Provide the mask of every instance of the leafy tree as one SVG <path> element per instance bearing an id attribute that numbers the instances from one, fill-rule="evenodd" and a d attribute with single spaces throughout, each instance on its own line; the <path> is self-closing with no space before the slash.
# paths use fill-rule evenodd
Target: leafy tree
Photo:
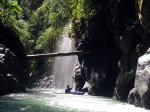
<path id="1" fill-rule="evenodd" d="M 95 13 L 95 11 L 92 5 L 92 1 L 90 0 L 72 0 L 71 11 L 72 9 L 72 17 L 76 20 L 80 20 L 82 18 L 86 18 L 87 19 L 94 15 Z"/>
<path id="2" fill-rule="evenodd" d="M 73 27 L 70 27 L 68 31 L 70 35 L 72 32 L 72 30 L 77 31 L 81 30 L 79 29 L 81 20 L 90 18 L 95 13 L 93 9 L 91 4 L 91 0 L 0 0 L 0 22 L 2 22 L 6 25 L 7 25 L 11 26 L 14 31 L 16 31 L 28 54 L 36 53 L 51 52 L 52 52 L 56 45 L 56 41 L 61 37 L 61 34 L 64 29 L 68 29 L 65 26 L 68 21 L 72 20 L 73 22 Z M 37 59 L 36 61 L 32 61 L 31 66 L 32 71 L 37 71 L 38 67 L 38 63 Z M 72 29 L 70 31 L 70 28 L 74 28 Z M 42 61 L 40 60 L 39 60 L 40 63 Z"/>
<path id="3" fill-rule="evenodd" d="M 1 0 L 0 3 L 0 16 L 1 16 L 0 20 L 3 21 L 11 22 L 12 18 L 13 19 L 19 18 L 18 17 L 21 12 L 22 11 L 20 6 L 19 6 L 17 1 L 15 0 L 10 0 L 12 1 L 6 0 Z"/>
<path id="4" fill-rule="evenodd" d="M 17 0 L 1 0 L 0 3 L 0 17 L 1 15 L 0 22 L 2 22 L 6 25 L 12 27 L 13 30 L 16 31 L 16 32 L 20 38 L 22 42 L 27 50 L 28 51 L 30 50 L 28 49 L 30 45 L 29 46 L 30 42 L 28 41 L 30 38 L 30 34 L 28 32 L 28 23 L 23 20 L 22 19 L 22 9 L 18 4 Z"/>
<path id="5" fill-rule="evenodd" d="M 70 3 L 66 1 L 68 0 L 61 1 L 57 0 L 45 0 L 41 6 L 34 12 L 33 13 L 29 21 L 30 29 L 30 31 L 32 35 L 32 39 L 34 40 L 34 44 L 33 46 L 37 48 L 37 45 L 39 49 L 44 47 L 45 51 L 52 49 L 53 49 L 55 44 L 54 44 L 57 39 L 53 39 L 58 37 L 58 34 L 60 34 L 62 30 L 61 30 L 68 20 L 69 20 L 70 16 L 70 10 L 66 10 L 69 9 L 69 4 L 66 3 Z M 47 47 L 46 49 L 45 47 L 46 45 Z M 54 30 L 55 32 L 55 33 L 53 32 Z M 44 35 L 45 37 L 42 36 Z M 38 45 L 39 44 L 40 44 L 42 45 Z"/>
<path id="6" fill-rule="evenodd" d="M 76 23 L 80 23 L 81 19 L 85 18 L 86 19 L 90 18 L 94 13 L 94 11 L 91 6 L 91 1 L 89 0 L 40 0 L 36 1 L 32 0 L 19 0 L 19 5 L 17 1 L 18 0 L 1 0 L 0 3 L 0 17 L 1 15 L 0 21 L 1 21 L 10 26 L 16 31 L 25 47 L 28 52 L 28 53 L 32 53 L 34 49 L 38 49 L 37 48 L 46 50 L 45 51 L 45 52 L 54 48 L 55 44 L 56 41 L 63 30 L 64 25 L 70 20 L 68 19 L 73 19 Z M 75 27 L 72 27 L 78 29 L 78 25 L 80 24 L 74 24 Z"/>

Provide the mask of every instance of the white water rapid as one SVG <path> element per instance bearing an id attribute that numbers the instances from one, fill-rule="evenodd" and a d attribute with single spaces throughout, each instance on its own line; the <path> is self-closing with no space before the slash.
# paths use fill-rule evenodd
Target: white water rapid
<path id="1" fill-rule="evenodd" d="M 147 110 L 130 105 L 129 104 L 116 101 L 113 100 L 108 98 L 92 96 L 84 95 L 79 95 L 63 94 L 63 91 L 57 90 L 28 90 L 27 93 L 23 93 L 13 94 L 7 95 L 0 98 L 0 112 L 150 112 L 150 110 Z"/>

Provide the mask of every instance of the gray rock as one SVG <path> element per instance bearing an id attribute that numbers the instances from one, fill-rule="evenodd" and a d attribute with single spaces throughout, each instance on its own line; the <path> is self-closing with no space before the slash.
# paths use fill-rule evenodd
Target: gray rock
<path id="1" fill-rule="evenodd" d="M 136 104 L 134 105 L 142 107 L 149 109 L 150 109 L 150 55 L 149 53 L 145 53 L 145 55 L 141 56 L 138 61 L 138 64 L 136 74 L 134 86 L 134 89 L 131 90 L 129 95 L 128 98 L 128 102 L 132 104 Z M 146 51 L 149 52 L 149 51 L 150 50 Z"/>

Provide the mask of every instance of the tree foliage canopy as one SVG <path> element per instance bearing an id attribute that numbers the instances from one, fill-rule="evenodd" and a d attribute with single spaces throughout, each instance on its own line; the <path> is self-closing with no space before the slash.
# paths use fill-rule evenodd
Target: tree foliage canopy
<path id="1" fill-rule="evenodd" d="M 18 13 L 19 15 L 22 10 L 20 6 L 18 4 L 17 0 L 1 0 L 0 3 L 0 14 L 1 18 L 0 19 L 6 20 L 7 19 L 8 19 L 13 16 L 17 17 L 18 15 Z"/>
<path id="2" fill-rule="evenodd" d="M 90 0 L 39 0 L 35 2 L 34 0 L 19 0 L 19 5 L 17 0 L 1 0 L 0 3 L 0 17 L 1 15 L 0 21 L 10 26 L 16 31 L 25 47 L 28 53 L 32 53 L 36 49 L 44 49 L 44 51 L 51 51 L 54 47 L 56 42 L 59 37 L 59 36 L 63 30 L 63 28 L 67 22 L 71 19 L 78 20 L 76 21 L 80 21 L 81 18 L 88 18 L 94 14 L 94 10 L 92 10 L 91 5 L 90 6 L 91 2 Z"/>

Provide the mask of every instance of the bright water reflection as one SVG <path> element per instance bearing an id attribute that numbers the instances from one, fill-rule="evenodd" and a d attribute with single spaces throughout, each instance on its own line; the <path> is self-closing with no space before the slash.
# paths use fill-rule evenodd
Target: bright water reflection
<path id="1" fill-rule="evenodd" d="M 149 110 L 147 110 L 140 108 L 135 107 L 131 105 L 125 104 L 127 103 L 122 103 L 105 98 L 101 97 L 97 97 L 85 95 L 83 96 L 77 95 L 73 95 L 61 94 L 64 92 L 60 90 L 29 90 L 28 93 L 11 94 L 0 98 L 0 112 L 150 112 Z"/>

